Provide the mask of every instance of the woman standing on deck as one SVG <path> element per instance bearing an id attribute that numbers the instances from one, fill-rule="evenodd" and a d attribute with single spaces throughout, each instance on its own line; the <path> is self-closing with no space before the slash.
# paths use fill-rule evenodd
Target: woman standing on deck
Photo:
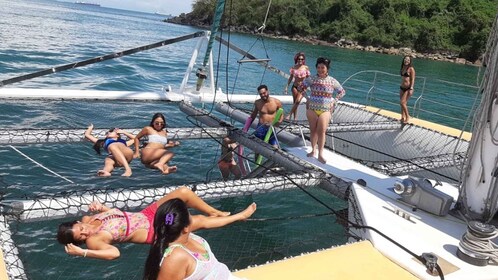
<path id="1" fill-rule="evenodd" d="M 230 216 L 228 212 L 222 212 L 210 206 L 189 189 L 186 187 L 180 187 L 150 205 L 140 212 L 126 212 L 116 208 L 110 208 L 95 201 L 89 205 L 89 211 L 98 212 L 90 216 L 85 216 L 79 221 L 66 222 L 59 225 L 57 237 L 59 243 L 64 244 L 66 253 L 70 255 L 107 260 L 112 260 L 120 257 L 120 250 L 112 244 L 117 243 L 151 244 L 154 240 L 154 230 L 153 223 L 155 214 L 159 206 L 170 200 L 177 199 L 182 201 L 188 206 L 194 208 L 210 216 L 196 215 L 192 217 L 191 223 L 192 230 L 214 228 L 221 226 L 219 221 L 234 220 L 238 220 L 240 217 L 236 215 Z M 87 249 L 76 246 L 84 243 L 86 243 Z"/>
<path id="2" fill-rule="evenodd" d="M 94 143 L 93 147 L 97 154 L 101 155 L 101 149 L 103 149 L 109 154 L 105 159 L 103 168 L 97 172 L 97 176 L 111 176 L 111 173 L 116 165 L 125 167 L 125 171 L 121 176 L 131 176 L 132 172 L 129 164 L 133 158 L 133 151 L 129 148 L 134 142 L 134 135 L 118 128 L 113 128 L 108 131 L 104 139 L 99 139 L 92 135 L 94 126 L 91 123 L 85 132 L 85 138 Z M 120 138 L 120 134 L 124 134 L 129 138 L 128 142 Z"/>
<path id="3" fill-rule="evenodd" d="M 297 108 L 301 101 L 303 96 L 299 90 L 298 91 L 298 87 L 304 79 L 310 76 L 310 72 L 308 67 L 305 63 L 305 54 L 302 52 L 298 52 L 294 57 L 295 64 L 290 70 L 290 76 L 288 80 L 287 84 L 284 90 L 285 93 L 287 93 L 289 84 L 293 81 L 292 89 L 291 89 L 293 97 L 293 106 L 289 114 L 285 119 L 290 119 L 293 114 L 293 120 L 296 120 L 297 114 Z"/>
<path id="4" fill-rule="evenodd" d="M 155 237 L 149 252 L 144 271 L 144 280 L 187 279 L 195 280 L 208 279 L 224 280 L 235 279 L 239 279 L 231 274 L 227 266 L 217 260 L 205 239 L 192 233 L 194 231 L 199 228 L 194 225 L 193 216 L 190 215 L 186 205 L 181 199 L 172 199 L 161 205 L 157 211 L 154 220 L 154 227 Z M 213 227 L 219 227 L 249 218 L 256 211 L 256 204 L 252 203 L 251 205 L 241 212 L 230 216 L 219 217 L 212 221 Z"/>
<path id="5" fill-rule="evenodd" d="M 180 142 L 168 140 L 167 137 L 166 123 L 164 115 L 160 113 L 156 113 L 152 118 L 150 124 L 142 129 L 135 137 L 135 152 L 134 157 L 139 158 L 139 141 L 142 137 L 147 136 L 148 142 L 142 150 L 141 153 L 141 161 L 147 168 L 157 169 L 166 175 L 177 171 L 177 166 L 168 166 L 168 163 L 175 154 L 167 149 L 173 147 L 180 145 Z"/>
<path id="6" fill-rule="evenodd" d="M 328 74 L 330 63 L 330 59 L 319 57 L 316 63 L 317 74 L 318 75 L 306 78 L 298 88 L 301 91 L 305 94 L 305 91 L 309 86 L 310 90 L 310 96 L 305 96 L 307 100 L 306 104 L 307 112 L 306 112 L 310 128 L 310 135 L 312 148 L 311 152 L 307 154 L 308 157 L 312 157 L 316 156 L 316 147 L 318 144 L 318 160 L 322 163 L 326 163 L 326 160 L 323 154 L 326 136 L 326 132 L 329 122 L 330 122 L 336 101 L 340 99 L 345 95 L 345 91 L 339 82 Z M 332 94 L 336 94 L 335 98 Z"/>
<path id="7" fill-rule="evenodd" d="M 412 58 L 409 56 L 405 56 L 401 64 L 400 74 L 402 79 L 400 86 L 400 96 L 401 118 L 401 123 L 405 124 L 409 122 L 410 117 L 407 105 L 408 100 L 413 94 L 415 78 L 415 70 L 412 64 Z"/>

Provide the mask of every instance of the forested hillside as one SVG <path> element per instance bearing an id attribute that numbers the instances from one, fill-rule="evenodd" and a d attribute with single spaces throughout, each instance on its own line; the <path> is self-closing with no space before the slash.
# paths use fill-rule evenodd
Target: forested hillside
<path id="1" fill-rule="evenodd" d="M 265 32 L 290 36 L 315 36 L 319 39 L 334 43 L 340 39 L 353 40 L 364 46 L 370 45 L 378 47 L 408 47 L 420 52 L 452 52 L 470 61 L 476 61 L 484 51 L 488 35 L 497 11 L 498 0 L 273 0 L 270 7 Z M 263 24 L 268 6 L 269 0 L 227 0 L 224 22 L 225 27 L 229 24 L 240 29 L 254 30 Z M 196 0 L 193 5 L 193 12 L 181 16 L 183 23 L 201 25 L 210 25 L 216 0 Z"/>

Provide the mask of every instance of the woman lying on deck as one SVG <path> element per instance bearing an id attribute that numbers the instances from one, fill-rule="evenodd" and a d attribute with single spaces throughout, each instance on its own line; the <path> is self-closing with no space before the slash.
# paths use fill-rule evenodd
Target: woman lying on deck
<path id="1" fill-rule="evenodd" d="M 210 206 L 189 189 L 184 186 L 169 193 L 140 212 L 125 212 L 115 208 L 110 208 L 105 206 L 98 202 L 92 202 L 89 206 L 89 210 L 98 213 L 91 216 L 84 216 L 81 221 L 66 222 L 59 225 L 57 238 L 60 243 L 65 245 L 65 250 L 69 255 L 87 257 L 108 260 L 119 258 L 120 252 L 117 247 L 113 246 L 114 243 L 128 243 L 148 244 L 152 243 L 154 236 L 154 229 L 153 225 L 154 217 L 158 207 L 170 199 L 178 198 L 185 202 L 187 206 L 194 208 L 204 213 L 209 216 L 199 215 L 192 216 L 192 221 L 191 226 L 193 230 L 215 228 L 240 220 L 246 219 L 239 214 L 230 216 L 230 213 L 220 211 Z M 87 249 L 76 246 L 86 243 Z"/>

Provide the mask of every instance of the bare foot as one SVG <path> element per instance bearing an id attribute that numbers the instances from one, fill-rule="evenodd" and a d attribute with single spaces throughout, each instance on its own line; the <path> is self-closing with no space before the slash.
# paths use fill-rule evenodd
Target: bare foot
<path id="1" fill-rule="evenodd" d="M 102 177 L 106 177 L 111 176 L 111 173 L 107 171 L 102 170 L 98 170 L 97 175 L 97 176 Z"/>
<path id="2" fill-rule="evenodd" d="M 245 220 L 250 217 L 251 217 L 254 212 L 256 211 L 257 207 L 256 203 L 253 202 L 253 203 L 246 208 L 246 209 L 239 213 L 242 217 L 241 221 L 242 220 Z"/>
<path id="3" fill-rule="evenodd" d="M 167 175 L 171 173 L 175 173 L 177 171 L 177 167 L 175 166 L 167 167 L 166 165 L 165 168 L 162 172 L 162 174 Z"/>
<path id="4" fill-rule="evenodd" d="M 287 115 L 285 118 L 285 120 L 290 120 L 290 115 Z"/>
<path id="5" fill-rule="evenodd" d="M 319 161 L 323 164 L 327 163 L 326 162 L 326 159 L 321 155 L 318 156 L 318 161 Z"/>
<path id="6" fill-rule="evenodd" d="M 132 171 L 130 170 L 128 170 L 124 172 L 121 176 L 130 177 L 132 175 Z"/>
<path id="7" fill-rule="evenodd" d="M 315 155 L 315 151 L 311 151 L 310 153 L 307 153 L 307 157 L 314 157 Z"/>
<path id="8" fill-rule="evenodd" d="M 160 163 L 156 163 L 152 165 L 152 167 L 157 169 L 163 173 L 165 172 L 164 167 L 166 165 L 158 164 Z"/>

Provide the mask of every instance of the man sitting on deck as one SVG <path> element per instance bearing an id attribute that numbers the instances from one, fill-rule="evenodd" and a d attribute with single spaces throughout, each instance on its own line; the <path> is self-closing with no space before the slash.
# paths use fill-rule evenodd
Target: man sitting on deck
<path id="1" fill-rule="evenodd" d="M 274 124 L 274 120 L 277 112 L 282 107 L 282 103 L 277 99 L 269 96 L 269 91 L 267 85 L 261 84 L 257 89 L 261 99 L 256 100 L 254 104 L 254 108 L 249 120 L 253 121 L 259 113 L 259 119 L 257 127 L 255 132 L 255 136 L 263 140 L 265 137 L 271 125 L 278 126 L 283 120 L 284 113 L 280 117 Z M 277 141 L 272 131 L 268 143 L 276 147 L 277 147 Z M 256 153 L 256 159 L 258 156 Z"/>

